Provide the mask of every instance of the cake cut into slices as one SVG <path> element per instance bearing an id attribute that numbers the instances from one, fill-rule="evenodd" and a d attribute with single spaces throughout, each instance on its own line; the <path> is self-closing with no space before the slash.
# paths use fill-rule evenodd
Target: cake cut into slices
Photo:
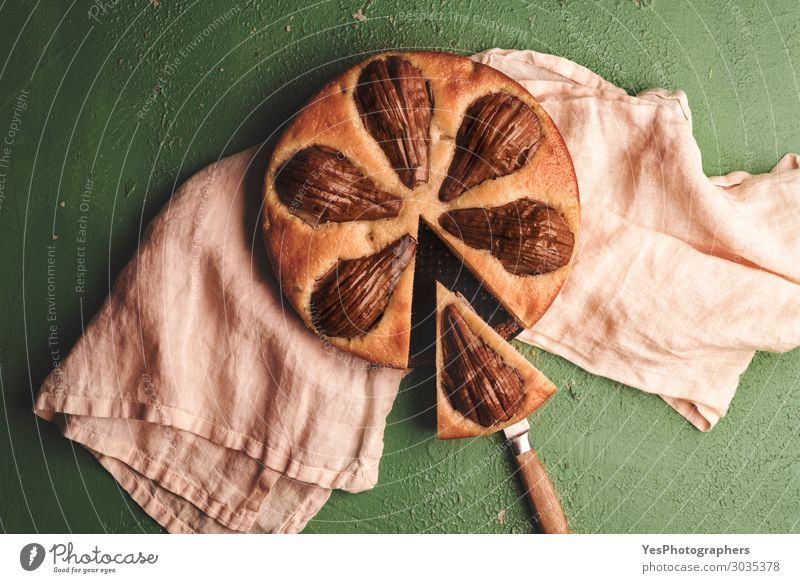
<path id="1" fill-rule="evenodd" d="M 373 55 L 329 82 L 293 117 L 273 149 L 264 180 L 263 233 L 268 256 L 283 293 L 305 323 L 322 341 L 379 365 L 406 369 L 409 365 L 416 252 L 426 253 L 417 240 L 420 219 L 521 327 L 532 327 L 552 303 L 568 275 L 579 234 L 580 210 L 578 184 L 568 150 L 552 119 L 525 88 L 499 71 L 458 55 L 430 52 L 392 52 Z"/>
<path id="2" fill-rule="evenodd" d="M 466 299 L 437 283 L 436 344 L 437 388 L 437 433 L 440 440 L 484 435 L 496 432 L 526 417 L 545 402 L 556 390 L 555 385 L 519 353 L 490 326 L 484 322 L 470 306 Z"/>

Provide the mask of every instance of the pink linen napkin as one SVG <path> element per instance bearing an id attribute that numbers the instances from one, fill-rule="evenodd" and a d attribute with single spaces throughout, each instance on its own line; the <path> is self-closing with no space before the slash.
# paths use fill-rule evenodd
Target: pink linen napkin
<path id="1" fill-rule="evenodd" d="M 284 304 L 266 260 L 259 224 L 261 183 L 268 155 L 254 148 L 222 160 L 196 174 L 180 188 L 143 235 L 137 255 L 121 272 L 107 301 L 63 363 L 45 381 L 33 407 L 40 417 L 58 422 L 65 436 L 86 446 L 149 514 L 171 532 L 298 532 L 327 499 L 333 487 L 355 492 L 373 487 L 377 477 L 385 420 L 405 371 L 378 369 L 320 342 Z"/>
<path id="2" fill-rule="evenodd" d="M 376 481 L 385 421 L 404 371 L 377 369 L 320 342 L 282 301 L 264 254 L 258 223 L 262 178 L 267 154 L 254 148 L 215 163 L 185 182 L 143 235 L 137 255 L 119 275 L 109 298 L 69 355 L 45 381 L 34 405 L 36 415 L 58 422 L 64 435 L 86 446 L 149 514 L 171 532 L 297 532 L 324 503 L 333 487 L 355 492 L 372 487 Z M 707 431 L 724 413 L 754 350 L 787 350 L 800 344 L 800 240 L 793 225 L 800 210 L 800 159 L 790 154 L 769 175 L 753 176 L 740 172 L 709 180 L 703 176 L 685 95 L 651 89 L 634 98 L 571 61 L 534 52 L 491 50 L 474 57 L 518 79 L 541 101 L 564 135 L 575 162 L 583 204 L 582 230 L 573 270 L 562 293 L 541 321 L 520 337 L 596 373 L 660 395 L 698 427 Z"/>
<path id="3" fill-rule="evenodd" d="M 561 57 L 534 52 L 494 49 L 475 55 L 473 59 L 496 68 L 522 83 L 539 101 L 561 131 L 574 161 L 582 204 L 581 233 L 571 274 L 553 305 L 532 329 L 524 331 L 519 339 L 561 356 L 592 373 L 659 395 L 698 428 L 706 432 L 726 413 L 739 381 L 756 350 L 782 352 L 800 345 L 800 156 L 788 153 L 768 174 L 752 175 L 742 171 L 708 179 L 703 173 L 700 152 L 693 137 L 690 111 L 685 93 L 654 88 L 632 96 L 582 66 Z"/>

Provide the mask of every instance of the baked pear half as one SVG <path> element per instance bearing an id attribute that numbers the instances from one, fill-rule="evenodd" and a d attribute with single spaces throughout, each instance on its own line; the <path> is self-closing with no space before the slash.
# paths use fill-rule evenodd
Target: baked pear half
<path id="1" fill-rule="evenodd" d="M 436 345 L 437 388 L 437 434 L 440 440 L 486 435 L 500 430 L 526 417 L 544 403 L 556 390 L 555 385 L 518 352 L 491 327 L 480 318 L 462 295 L 454 293 L 437 282 Z"/>

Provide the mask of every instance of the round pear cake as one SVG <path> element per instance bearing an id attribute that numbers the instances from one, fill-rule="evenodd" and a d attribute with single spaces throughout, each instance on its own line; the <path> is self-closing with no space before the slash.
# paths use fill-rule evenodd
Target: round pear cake
<path id="1" fill-rule="evenodd" d="M 307 326 L 333 345 L 381 366 L 408 367 L 415 256 L 419 223 L 423 220 L 522 326 L 531 327 L 549 307 L 567 277 L 579 228 L 578 187 L 570 155 L 555 125 L 538 103 L 523 87 L 497 70 L 456 55 L 430 52 L 394 52 L 375 55 L 328 83 L 293 119 L 275 146 L 265 177 L 263 229 L 267 252 L 283 292 Z"/>

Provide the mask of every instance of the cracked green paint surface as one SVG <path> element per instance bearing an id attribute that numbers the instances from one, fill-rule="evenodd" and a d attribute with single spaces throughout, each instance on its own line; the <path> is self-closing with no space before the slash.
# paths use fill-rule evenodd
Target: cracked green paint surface
<path id="1" fill-rule="evenodd" d="M 82 532 L 158 532 L 162 529 L 141 511 L 84 449 L 60 437 L 52 425 L 36 421 L 30 412 L 33 392 L 49 371 L 52 347 L 65 353 L 106 296 L 110 282 L 133 253 L 140 230 L 168 200 L 173 187 L 213 160 L 268 138 L 326 80 L 373 51 L 391 48 L 432 48 L 467 54 L 494 46 L 534 49 L 570 57 L 631 92 L 654 86 L 685 89 L 693 110 L 695 132 L 709 175 L 736 169 L 764 172 L 786 151 L 800 151 L 800 8 L 785 2 L 635 2 L 478 1 L 368 2 L 325 1 L 302 8 L 296 1 L 212 3 L 162 0 L 157 8 L 147 2 L 107 3 L 101 11 L 87 1 L 60 3 L 6 2 L 0 8 L 0 140 L 17 120 L 0 191 L 0 269 L 2 415 L 0 419 L 0 528 L 5 531 Z M 744 375 L 728 415 L 709 435 L 696 431 L 658 398 L 587 374 L 561 359 L 519 346 L 562 390 L 532 418 L 532 438 L 562 498 L 572 529 L 578 532 L 678 531 L 699 532 L 800 531 L 800 352 L 758 355 Z M 441 443 L 434 439 L 433 384 L 428 371 L 419 370 L 406 381 L 388 421 L 380 481 L 374 490 L 354 496 L 336 491 L 306 532 L 524 532 L 529 528 L 508 458 L 497 437 Z M 57 342 L 48 346 L 48 246 L 53 245 Z M 85 286 L 78 291 L 78 253 L 85 255 Z M 91 192 L 85 210 L 80 207 L 87 186 Z"/>

